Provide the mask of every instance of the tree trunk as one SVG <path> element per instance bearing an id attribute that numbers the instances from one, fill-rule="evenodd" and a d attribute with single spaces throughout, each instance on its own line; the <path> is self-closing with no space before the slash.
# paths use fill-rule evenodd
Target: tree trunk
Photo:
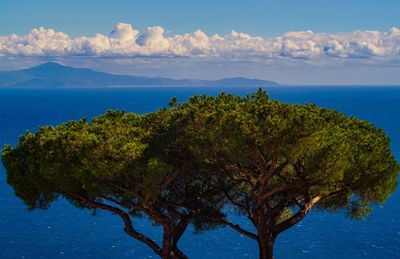
<path id="1" fill-rule="evenodd" d="M 182 251 L 181 252 L 177 246 L 178 241 L 180 236 L 178 238 L 174 237 L 172 229 L 167 227 L 164 227 L 163 241 L 162 246 L 161 257 L 164 259 L 186 259 L 188 258 Z"/>
<path id="2" fill-rule="evenodd" d="M 173 250 L 174 255 L 176 255 L 176 258 L 183 259 L 188 259 L 189 257 L 187 256 L 180 250 L 179 249 L 176 245 L 174 245 Z"/>
<path id="3" fill-rule="evenodd" d="M 273 251 L 275 239 L 273 236 L 269 235 L 262 235 L 264 236 L 259 236 L 258 244 L 259 246 L 259 258 L 262 259 L 273 259 Z"/>
<path id="4" fill-rule="evenodd" d="M 188 257 L 174 245 L 168 247 L 166 246 L 162 248 L 162 253 L 161 257 L 164 259 L 188 259 Z"/>
<path id="5" fill-rule="evenodd" d="M 185 259 L 189 258 L 178 249 L 173 248 L 171 249 L 163 249 L 162 254 L 162 259 Z"/>

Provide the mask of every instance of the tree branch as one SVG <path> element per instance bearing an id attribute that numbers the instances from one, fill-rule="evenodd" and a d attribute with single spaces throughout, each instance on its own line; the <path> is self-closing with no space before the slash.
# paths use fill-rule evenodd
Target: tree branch
<path id="1" fill-rule="evenodd" d="M 219 219 L 217 219 L 217 221 L 225 225 L 229 226 L 233 229 L 246 236 L 251 238 L 255 240 L 257 240 L 257 235 L 241 228 L 238 224 L 235 224 L 225 219 L 221 218 Z"/>
<path id="2" fill-rule="evenodd" d="M 91 200 L 80 195 L 75 195 L 84 203 L 85 203 L 91 207 L 106 210 L 118 215 L 123 220 L 124 224 L 124 230 L 127 234 L 140 241 L 144 243 L 148 246 L 157 254 L 161 256 L 162 254 L 161 248 L 152 240 L 151 239 L 136 231 L 133 226 L 132 222 L 128 214 L 122 210 L 118 208 L 98 202 Z"/>
<path id="3" fill-rule="evenodd" d="M 249 212 L 248 207 L 236 201 L 230 196 L 228 192 L 225 188 L 221 188 L 228 200 L 234 205 L 242 209 L 247 212 Z"/>
<path id="4" fill-rule="evenodd" d="M 288 191 L 289 190 L 294 187 L 296 186 L 292 184 L 289 185 L 287 185 L 280 187 L 276 188 L 268 192 L 263 194 L 261 197 L 262 202 L 263 202 L 274 195 L 279 193 Z"/>
<path id="5" fill-rule="evenodd" d="M 128 189 L 124 187 L 122 187 L 114 183 L 110 183 L 112 182 L 108 183 L 108 184 L 117 189 L 129 195 L 136 197 L 136 198 L 144 200 L 145 199 L 144 195 L 139 192 L 132 190 L 133 189 Z"/>
<path id="6" fill-rule="evenodd" d="M 169 178 L 164 181 L 164 183 L 162 183 L 161 188 L 162 189 L 166 188 L 168 186 L 179 176 L 181 172 L 179 171 L 175 171 Z"/>
<path id="7" fill-rule="evenodd" d="M 267 169 L 266 180 L 268 180 L 273 177 L 275 171 L 275 167 L 277 163 L 278 157 L 277 159 L 277 155 L 273 151 L 272 157 L 270 161 L 270 165 L 265 169 Z"/>
<path id="8" fill-rule="evenodd" d="M 284 231 L 297 223 L 305 217 L 313 206 L 319 201 L 321 200 L 322 196 L 314 196 L 316 197 L 310 199 L 298 212 L 288 219 L 280 223 L 273 228 L 273 232 L 275 236 L 276 235 Z"/>
<path id="9" fill-rule="evenodd" d="M 286 161 L 282 163 L 277 167 L 275 169 L 275 173 L 278 174 L 289 164 L 289 160 L 286 160 Z"/>

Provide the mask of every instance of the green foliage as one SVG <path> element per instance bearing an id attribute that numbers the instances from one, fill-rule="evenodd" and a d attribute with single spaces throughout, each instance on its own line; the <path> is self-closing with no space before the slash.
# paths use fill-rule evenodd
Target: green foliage
<path id="1" fill-rule="evenodd" d="M 106 181 L 119 181 L 125 173 L 130 172 L 133 179 L 138 172 L 129 169 L 140 156 L 146 146 L 143 140 L 147 133 L 139 126 L 140 122 L 138 115 L 110 111 L 105 114 L 93 120 L 88 124 L 86 120 L 76 121 L 71 121 L 56 127 L 42 127 L 35 133 L 29 132 L 20 137 L 20 141 L 16 148 L 7 147 L 2 151 L 3 160 L 8 172 L 8 182 L 14 187 L 16 194 L 22 198 L 30 208 L 46 208 L 52 200 L 60 194 L 70 198 L 75 193 L 83 189 L 90 195 L 96 196 L 105 191 L 99 182 Z"/>
<path id="2" fill-rule="evenodd" d="M 126 207 L 131 215 L 140 217 L 145 214 L 157 223 L 176 220 L 177 214 L 195 221 L 197 216 L 209 213 L 217 214 L 223 205 L 222 200 L 218 202 L 215 192 L 203 184 L 193 168 L 195 165 L 190 163 L 190 154 L 176 148 L 175 142 L 178 110 L 163 109 L 149 114 L 141 115 L 116 111 L 110 111 L 88 122 L 84 119 L 79 121 L 71 121 L 56 127 L 40 127 L 36 133 L 28 132 L 20 137 L 20 141 L 15 148 L 8 145 L 2 150 L 2 158 L 8 174 L 8 183 L 12 185 L 16 193 L 30 209 L 40 208 L 45 209 L 49 207 L 52 201 L 61 195 L 78 207 L 93 209 L 93 205 L 82 202 L 82 198 L 100 202 L 110 202 L 110 198 L 119 206 Z M 178 154 L 180 159 L 188 159 L 183 163 L 176 160 Z M 204 227 L 208 229 L 212 225 L 208 220 Z M 199 229 L 201 224 L 197 218 Z"/>
<path id="3" fill-rule="evenodd" d="M 230 204 L 240 213 L 250 214 L 256 211 L 260 215 L 274 215 L 275 226 L 295 218 L 297 211 L 304 210 L 313 197 L 322 197 L 317 204 L 318 209 L 332 211 L 346 209 L 350 217 L 359 218 L 370 212 L 372 203 L 382 204 L 396 188 L 399 167 L 390 150 L 389 140 L 382 130 L 365 121 L 347 117 L 340 112 L 319 108 L 314 105 L 291 105 L 271 100 L 262 89 L 245 98 L 224 94 L 215 97 L 203 96 L 193 96 L 185 103 L 178 103 L 176 98 L 172 99 L 169 108 L 142 115 L 114 111 L 110 111 L 88 122 L 84 119 L 70 122 L 54 127 L 50 126 L 42 127 L 35 133 L 27 131 L 21 138 L 16 148 L 6 145 L 2 151 L 2 158 L 8 174 L 8 182 L 30 209 L 40 208 L 46 209 L 60 194 L 77 206 L 91 208 L 90 204 L 81 203 L 80 196 L 99 202 L 106 198 L 115 200 L 120 206 L 128 208 L 132 216 L 139 216 L 145 213 L 159 223 L 165 218 L 174 222 L 177 215 L 190 218 L 197 231 L 211 229 L 218 226 L 225 217 L 223 212 L 224 204 Z"/>
<path id="4" fill-rule="evenodd" d="M 382 130 L 376 128 L 368 122 L 348 117 L 336 111 L 318 108 L 314 105 L 292 105 L 270 100 L 267 94 L 261 89 L 246 98 L 223 94 L 216 97 L 203 96 L 190 98 L 188 102 L 180 105 L 182 116 L 186 116 L 191 123 L 180 134 L 180 138 L 185 139 L 188 146 L 198 162 L 212 168 L 226 190 L 232 190 L 231 196 L 240 204 L 249 203 L 252 208 L 256 206 L 250 197 L 262 187 L 262 192 L 267 192 L 286 185 L 295 185 L 288 192 L 299 192 L 299 196 L 324 197 L 318 204 L 317 208 L 335 211 L 346 208 L 350 215 L 358 217 L 367 214 L 372 203 L 382 203 L 396 189 L 399 167 L 390 150 L 389 140 Z M 271 168 L 278 169 L 281 164 L 283 170 L 260 182 L 260 172 Z M 284 195 L 271 197 L 265 205 L 274 205 L 288 198 Z M 296 206 L 289 202 L 287 206 Z M 240 211 L 242 206 L 235 206 Z M 350 197 L 356 197 L 353 201 Z"/>

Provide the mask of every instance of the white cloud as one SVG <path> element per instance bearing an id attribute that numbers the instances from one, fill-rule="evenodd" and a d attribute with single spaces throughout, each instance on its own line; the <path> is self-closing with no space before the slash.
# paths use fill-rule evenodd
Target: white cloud
<path id="1" fill-rule="evenodd" d="M 41 27 L 31 30 L 27 35 L 14 35 L 0 36 L 0 56 L 7 56 L 11 57 L 20 56 L 46 57 L 91 56 L 108 57 L 112 56 L 123 57 L 158 57 L 162 56 L 171 57 L 177 56 L 204 59 L 217 59 L 222 60 L 237 59 L 249 61 L 256 59 L 269 61 L 280 60 L 309 60 L 313 62 L 332 60 L 338 61 L 343 60 L 357 60 L 361 62 L 372 62 L 400 64 L 400 28 L 392 27 L 388 32 L 372 31 L 357 31 L 346 33 L 314 33 L 310 31 L 288 32 L 279 37 L 271 38 L 265 38 L 234 31 L 229 35 L 222 36 L 217 34 L 210 36 L 200 30 L 191 33 L 166 36 L 163 28 L 159 26 L 148 27 L 146 32 L 141 34 L 129 24 L 118 23 L 108 35 L 97 34 L 92 37 L 82 37 L 72 38 L 65 33 Z"/>
<path id="2" fill-rule="evenodd" d="M 134 43 L 138 36 L 139 35 L 139 31 L 135 30 L 130 24 L 122 23 L 118 23 L 111 32 L 109 36 L 111 38 L 119 40 L 125 42 L 130 42 Z"/>
<path id="3" fill-rule="evenodd" d="M 146 55 L 159 54 L 167 54 L 169 50 L 170 44 L 170 40 L 164 36 L 164 32 L 165 32 L 163 28 L 159 26 L 155 26 L 151 27 L 148 27 L 146 33 L 141 35 L 137 40 L 136 43 L 138 43 L 141 47 L 142 48 L 138 49 L 138 54 Z"/>

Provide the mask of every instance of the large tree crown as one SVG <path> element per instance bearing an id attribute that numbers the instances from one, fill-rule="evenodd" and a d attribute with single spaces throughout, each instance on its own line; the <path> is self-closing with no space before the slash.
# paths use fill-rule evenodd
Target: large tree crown
<path id="1" fill-rule="evenodd" d="M 251 197 L 256 192 L 270 193 L 278 189 L 285 189 L 271 196 L 265 195 L 263 201 L 268 208 L 286 201 L 284 208 L 291 208 L 297 204 L 302 206 L 313 197 L 321 197 L 317 208 L 335 211 L 347 208 L 349 215 L 359 217 L 368 213 L 372 203 L 382 203 L 396 189 L 399 167 L 391 152 L 389 139 L 382 130 L 365 121 L 350 117 L 336 111 L 320 108 L 312 104 L 300 105 L 283 103 L 272 99 L 261 89 L 245 98 L 222 93 L 216 97 L 204 96 L 194 96 L 184 103 L 178 103 L 175 99 L 171 100 L 170 107 L 143 115 L 112 111 L 91 120 L 71 121 L 55 127 L 51 126 L 42 127 L 36 132 L 25 132 L 16 147 L 6 145 L 2 151 L 2 158 L 8 174 L 8 183 L 13 186 L 17 195 L 23 199 L 29 208 L 46 208 L 58 195 L 63 195 L 79 206 L 73 195 L 84 192 L 88 196 L 96 198 L 106 195 L 114 195 L 115 189 L 109 183 L 140 189 L 142 195 L 154 198 L 159 194 L 169 203 L 178 198 L 169 188 L 171 182 L 182 180 L 197 195 L 205 188 L 216 187 L 230 195 L 230 202 L 245 203 L 251 207 L 258 206 Z M 213 188 L 203 205 L 215 199 L 221 203 L 221 197 Z"/>
<path id="2" fill-rule="evenodd" d="M 298 192 L 296 203 L 306 200 L 304 195 L 312 197 L 319 196 L 324 197 L 317 204 L 318 208 L 334 211 L 346 209 L 350 217 L 359 218 L 369 213 L 373 203 L 383 203 L 397 186 L 397 182 L 399 167 L 391 152 L 389 139 L 383 131 L 369 123 L 333 110 L 319 108 L 313 104 L 293 105 L 271 100 L 266 92 L 259 88 L 257 92 L 244 98 L 223 94 L 216 97 L 204 96 L 191 97 L 188 102 L 176 105 L 182 116 L 189 122 L 179 136 L 186 140 L 186 144 L 199 160 L 225 176 L 224 183 L 226 190 L 231 189 L 237 204 L 242 203 L 251 204 L 251 195 L 260 190 L 260 174 L 265 170 L 271 173 L 262 180 L 266 182 L 263 191 L 267 192 L 285 186 L 296 186 L 268 199 L 271 206 L 287 198 L 288 193 Z M 295 206 L 290 201 L 288 207 Z M 241 211 L 243 206 L 236 206 Z"/>

